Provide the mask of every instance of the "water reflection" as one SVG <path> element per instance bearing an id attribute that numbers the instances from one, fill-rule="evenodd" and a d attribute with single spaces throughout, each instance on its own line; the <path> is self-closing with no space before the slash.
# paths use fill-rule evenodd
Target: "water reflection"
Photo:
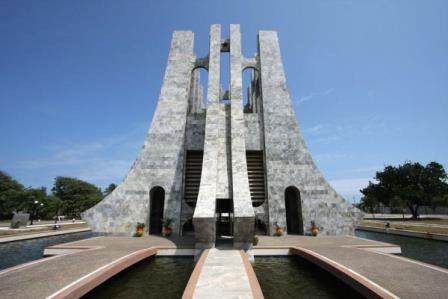
<path id="1" fill-rule="evenodd" d="M 297 256 L 289 256 L 287 257 L 256 257 L 254 267 L 255 272 L 261 286 L 265 299 L 300 298 L 364 298 L 339 280 L 316 266 Z"/>
<path id="2" fill-rule="evenodd" d="M 62 243 L 71 242 L 96 236 L 97 234 L 90 232 L 81 232 L 79 233 L 75 233 L 55 236 L 19 241 L 0 244 L 0 269 L 3 269 L 42 258 L 44 250 L 46 247 Z"/>
<path id="3" fill-rule="evenodd" d="M 176 299 L 181 297 L 194 267 L 193 257 L 151 257 L 139 263 L 120 273 L 85 295 L 83 298 L 107 299 L 116 298 L 136 299 L 151 298 Z"/>

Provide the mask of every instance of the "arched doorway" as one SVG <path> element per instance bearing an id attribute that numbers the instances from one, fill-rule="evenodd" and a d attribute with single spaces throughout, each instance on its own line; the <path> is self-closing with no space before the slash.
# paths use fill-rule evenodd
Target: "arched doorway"
<path id="1" fill-rule="evenodd" d="M 303 225 L 301 204 L 300 193 L 296 187 L 291 186 L 285 189 L 285 207 L 286 211 L 287 233 L 290 234 L 297 234 L 304 235 Z"/>
<path id="2" fill-rule="evenodd" d="M 183 224 L 182 229 L 182 236 L 194 236 L 194 227 L 193 223 L 192 218 L 190 218 Z"/>
<path id="3" fill-rule="evenodd" d="M 150 194 L 150 204 L 149 227 L 149 234 L 162 234 L 163 221 L 164 203 L 165 192 L 162 187 L 156 186 L 151 189 Z"/>

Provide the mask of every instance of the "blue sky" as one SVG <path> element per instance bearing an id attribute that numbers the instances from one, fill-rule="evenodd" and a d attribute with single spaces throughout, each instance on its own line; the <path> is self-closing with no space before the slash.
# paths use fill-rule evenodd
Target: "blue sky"
<path id="1" fill-rule="evenodd" d="M 173 29 L 194 30 L 198 57 L 207 54 L 209 25 L 215 23 L 222 23 L 224 36 L 228 34 L 228 24 L 241 23 L 244 54 L 251 57 L 256 49 L 256 34 L 258 30 L 278 30 L 285 70 L 299 123 L 306 142 L 318 166 L 324 175 L 341 194 L 351 200 L 359 198 L 359 191 L 385 164 L 398 164 L 408 160 L 424 163 L 435 160 L 447 167 L 448 127 L 448 1 L 385 0 L 367 1 L 135 1 L 66 1 L 62 0 L 20 1 L 0 1 L 0 167 L 28 186 L 52 186 L 55 175 L 63 175 L 79 177 L 104 187 L 113 182 L 119 183 L 133 162 L 144 140 L 159 95 Z"/>

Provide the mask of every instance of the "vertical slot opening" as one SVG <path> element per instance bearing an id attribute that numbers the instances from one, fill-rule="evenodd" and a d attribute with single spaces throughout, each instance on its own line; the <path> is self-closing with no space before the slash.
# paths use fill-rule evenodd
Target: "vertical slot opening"
<path id="1" fill-rule="evenodd" d="M 230 91 L 230 57 L 229 52 L 221 52 L 220 59 L 220 92 L 220 98 L 221 102 L 225 104 L 229 104 L 230 102 L 229 89 Z"/>
<path id="2" fill-rule="evenodd" d="M 208 99 L 208 71 L 203 68 L 199 68 L 195 70 L 198 74 L 199 88 L 197 89 L 201 92 L 197 94 L 199 95 L 198 101 L 201 105 L 201 109 L 207 107 Z"/>
<path id="3" fill-rule="evenodd" d="M 195 68 L 192 72 L 191 76 L 192 76 L 191 80 L 189 100 L 189 113 L 202 113 L 206 107 L 207 103 L 208 78 L 208 71 L 203 68 Z"/>
<path id="4" fill-rule="evenodd" d="M 253 100 L 253 89 L 251 85 L 254 74 L 254 70 L 251 68 L 247 68 L 243 70 L 242 79 L 242 95 L 244 112 L 247 113 L 251 113 L 253 110 L 253 104 L 252 106 Z"/>

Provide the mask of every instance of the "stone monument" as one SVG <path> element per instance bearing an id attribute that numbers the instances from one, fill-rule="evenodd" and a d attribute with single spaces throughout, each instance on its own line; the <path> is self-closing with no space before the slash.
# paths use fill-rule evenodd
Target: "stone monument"
<path id="1" fill-rule="evenodd" d="M 163 229 L 163 219 L 171 219 L 173 235 L 195 234 L 197 249 L 213 247 L 217 238 L 226 237 L 233 240 L 234 248 L 248 248 L 255 233 L 273 235 L 278 227 L 284 228 L 287 234 L 304 234 L 309 232 L 311 220 L 315 222 L 324 235 L 352 234 L 356 224 L 362 217 L 362 213 L 336 193 L 320 173 L 315 165 L 300 133 L 287 85 L 281 58 L 277 33 L 273 31 L 260 31 L 258 35 L 258 53 L 248 59 L 242 55 L 240 25 L 230 25 L 230 39 L 222 38 L 220 25 L 211 25 L 208 57 L 197 58 L 193 52 L 194 34 L 190 31 L 174 31 L 161 92 L 148 134 L 140 153 L 123 182 L 109 195 L 97 205 L 83 213 L 83 217 L 95 231 L 117 234 L 132 235 L 137 222 L 145 222 L 149 234 L 160 234 Z M 220 55 L 230 55 L 230 86 L 221 86 Z M 206 96 L 199 75 L 198 68 L 208 70 L 208 83 Z M 247 69 L 252 73 L 248 90 L 243 90 L 242 72 Z M 243 104 L 243 92 L 248 92 L 247 101 Z"/>
<path id="2" fill-rule="evenodd" d="M 21 212 L 17 213 L 14 212 L 13 217 L 10 224 L 10 228 L 12 228 L 16 229 L 22 227 L 26 227 L 28 223 L 30 216 L 30 214 Z"/>

